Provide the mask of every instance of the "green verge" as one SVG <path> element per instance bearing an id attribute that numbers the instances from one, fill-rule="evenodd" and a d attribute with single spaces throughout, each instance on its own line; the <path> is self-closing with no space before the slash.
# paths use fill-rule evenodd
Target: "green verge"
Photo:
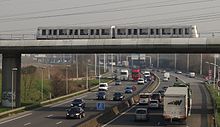
<path id="1" fill-rule="evenodd" d="M 213 100 L 215 105 L 215 102 L 217 107 L 215 108 L 217 108 L 216 111 L 215 116 L 216 122 L 218 126 L 219 127 L 220 127 L 220 96 L 218 96 L 218 92 L 220 92 L 219 90 L 213 88 L 213 85 L 207 85 L 208 89 L 210 92 L 214 100 Z"/>

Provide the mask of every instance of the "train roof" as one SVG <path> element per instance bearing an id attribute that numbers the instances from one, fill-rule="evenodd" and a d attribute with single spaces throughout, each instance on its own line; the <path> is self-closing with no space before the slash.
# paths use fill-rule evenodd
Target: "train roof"
<path id="1" fill-rule="evenodd" d="M 84 29 L 93 28 L 112 28 L 110 27 L 115 26 L 117 28 L 185 28 L 190 27 L 194 27 L 197 25 L 163 25 L 159 26 L 143 25 L 102 25 L 98 26 L 46 26 L 38 27 L 38 29 L 65 29 L 78 28 L 82 28 L 80 29 L 86 28 Z"/>

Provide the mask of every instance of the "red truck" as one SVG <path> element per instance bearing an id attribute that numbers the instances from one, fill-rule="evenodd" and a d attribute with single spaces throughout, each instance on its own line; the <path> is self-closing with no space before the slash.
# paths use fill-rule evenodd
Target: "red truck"
<path id="1" fill-rule="evenodd" d="M 132 67 L 132 77 L 133 81 L 137 81 L 141 76 L 141 72 L 140 67 Z"/>

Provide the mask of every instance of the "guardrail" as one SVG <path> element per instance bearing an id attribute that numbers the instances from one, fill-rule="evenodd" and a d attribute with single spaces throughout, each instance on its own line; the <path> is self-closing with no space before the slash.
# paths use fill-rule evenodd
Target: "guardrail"
<path id="1" fill-rule="evenodd" d="M 107 110 L 103 113 L 98 114 L 97 116 L 92 116 L 94 117 L 90 119 L 85 122 L 83 122 L 76 127 L 99 127 L 108 122 L 117 116 L 121 113 L 123 112 L 137 103 L 138 103 L 139 99 L 138 93 L 134 95 L 118 104 L 117 104 L 108 110 Z M 158 78 L 155 74 L 155 81 L 150 84 L 145 88 L 143 89 L 148 89 L 148 92 L 153 92 L 153 91 L 159 84 L 159 76 Z"/>

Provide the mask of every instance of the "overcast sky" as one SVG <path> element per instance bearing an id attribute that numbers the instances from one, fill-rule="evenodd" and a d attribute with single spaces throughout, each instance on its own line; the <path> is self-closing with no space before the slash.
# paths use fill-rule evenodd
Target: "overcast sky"
<path id="1" fill-rule="evenodd" d="M 42 26 L 67 26 L 76 25 L 80 26 L 105 25 L 144 25 L 148 26 L 169 25 L 175 24 L 182 25 L 189 24 L 198 25 L 198 32 L 205 32 L 220 31 L 220 0 L 0 0 L 0 33 L 31 33 L 29 34 L 36 33 L 37 27 Z"/>

